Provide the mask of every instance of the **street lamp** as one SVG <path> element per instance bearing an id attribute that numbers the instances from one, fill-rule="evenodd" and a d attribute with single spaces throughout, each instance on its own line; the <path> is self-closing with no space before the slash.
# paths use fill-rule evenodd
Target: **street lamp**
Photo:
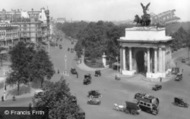
<path id="1" fill-rule="evenodd" d="M 65 75 L 68 75 L 67 68 L 67 55 L 65 53 Z"/>

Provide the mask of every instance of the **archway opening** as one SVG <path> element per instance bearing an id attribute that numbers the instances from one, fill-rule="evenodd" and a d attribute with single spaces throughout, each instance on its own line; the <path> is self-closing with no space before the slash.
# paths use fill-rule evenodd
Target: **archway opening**
<path id="1" fill-rule="evenodd" d="M 146 73 L 145 66 L 144 53 L 144 51 L 138 51 L 136 55 L 137 68 L 137 72 L 140 73 Z"/>

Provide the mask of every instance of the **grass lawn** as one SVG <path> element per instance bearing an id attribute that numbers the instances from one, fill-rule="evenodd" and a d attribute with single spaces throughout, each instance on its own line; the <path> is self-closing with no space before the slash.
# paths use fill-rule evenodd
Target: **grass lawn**
<path id="1" fill-rule="evenodd" d="M 96 59 L 90 60 L 85 60 L 85 64 L 90 67 L 95 68 L 103 68 L 103 66 L 102 59 L 100 58 Z"/>

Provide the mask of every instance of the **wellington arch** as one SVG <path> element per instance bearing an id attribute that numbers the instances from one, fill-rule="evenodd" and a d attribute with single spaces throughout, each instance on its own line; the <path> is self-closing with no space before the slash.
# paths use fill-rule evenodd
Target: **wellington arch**
<path id="1" fill-rule="evenodd" d="M 171 72 L 171 67 L 170 63 L 172 60 L 170 44 L 172 40 L 171 36 L 166 36 L 165 29 L 166 28 L 160 28 L 156 27 L 152 26 L 154 27 L 140 27 L 126 28 L 125 31 L 125 36 L 118 39 L 118 41 L 120 45 L 120 63 L 121 67 L 120 72 L 124 75 L 133 75 L 137 73 L 141 73 L 145 75 L 148 78 L 161 78 L 159 77 L 165 78 L 167 74 L 170 70 Z"/>

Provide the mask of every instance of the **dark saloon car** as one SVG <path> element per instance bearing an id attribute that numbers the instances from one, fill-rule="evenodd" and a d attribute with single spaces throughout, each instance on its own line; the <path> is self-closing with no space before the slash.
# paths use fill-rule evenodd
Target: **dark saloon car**
<path id="1" fill-rule="evenodd" d="M 91 82 L 91 74 L 86 74 L 88 75 L 84 75 L 84 77 L 83 84 L 86 85 L 90 84 Z"/>
<path id="2" fill-rule="evenodd" d="M 77 72 L 75 68 L 71 68 L 70 72 L 72 73 L 70 74 L 77 74 Z"/>
<path id="3" fill-rule="evenodd" d="M 97 77 L 101 76 L 101 71 L 100 70 L 96 70 L 95 73 L 95 77 Z"/>
<path id="4" fill-rule="evenodd" d="M 174 97 L 174 101 L 173 104 L 177 106 L 182 107 L 188 108 L 189 104 L 188 104 L 185 102 L 184 101 L 182 98 Z"/>
<path id="5" fill-rule="evenodd" d="M 88 92 L 88 97 L 93 97 L 97 98 L 101 97 L 101 94 L 96 90 L 92 90 Z"/>
<path id="6" fill-rule="evenodd" d="M 154 85 L 156 86 L 152 87 L 152 90 L 156 91 L 161 89 L 163 87 L 160 85 Z"/>

